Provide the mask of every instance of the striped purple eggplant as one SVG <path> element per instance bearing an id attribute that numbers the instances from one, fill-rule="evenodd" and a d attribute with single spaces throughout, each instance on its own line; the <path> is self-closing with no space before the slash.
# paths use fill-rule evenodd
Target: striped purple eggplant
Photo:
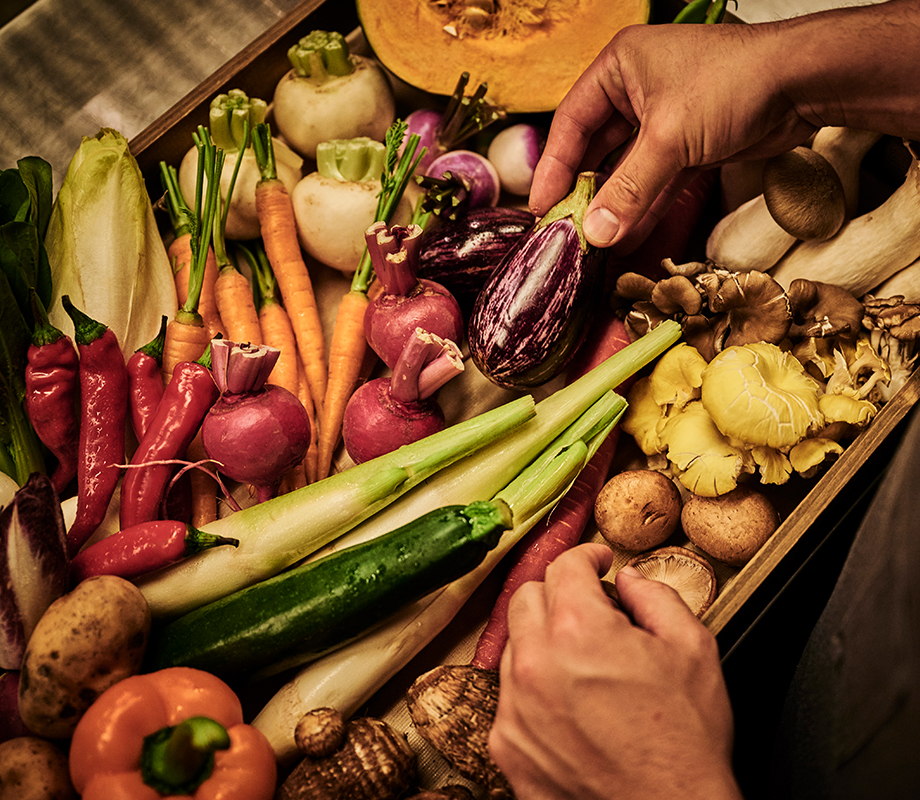
<path id="1" fill-rule="evenodd" d="M 580 173 L 573 193 L 556 205 L 512 247 L 477 297 L 468 326 L 468 339 L 472 360 L 484 375 L 499 386 L 520 390 L 526 390 L 542 385 L 563 371 L 581 344 L 602 292 L 604 259 L 601 252 L 587 243 L 581 230 L 584 213 L 595 192 L 594 172 Z"/>
<path id="2" fill-rule="evenodd" d="M 423 235 L 419 257 L 418 277 L 432 280 L 445 286 L 459 301 L 468 300 L 470 305 L 510 248 L 533 226 L 536 217 L 527 210 L 507 207 L 474 208 L 454 219 L 445 219 L 427 229 Z"/>

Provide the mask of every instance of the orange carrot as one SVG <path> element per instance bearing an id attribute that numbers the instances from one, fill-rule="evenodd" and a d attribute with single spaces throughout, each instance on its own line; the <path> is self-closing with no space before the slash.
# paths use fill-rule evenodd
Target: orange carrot
<path id="1" fill-rule="evenodd" d="M 217 261 L 212 249 L 209 248 L 204 273 L 198 309 L 210 338 L 226 337 L 226 332 L 217 309 L 215 295 L 215 285 L 218 275 Z M 167 250 L 167 254 L 173 267 L 179 305 L 184 304 L 188 298 L 190 271 L 190 250 L 188 244 L 190 233 L 180 238 L 174 239 Z"/>
<path id="2" fill-rule="evenodd" d="M 189 472 L 192 496 L 191 517 L 191 524 L 196 528 L 216 520 L 218 516 L 217 503 L 218 484 L 214 478 L 202 469 L 193 468 Z M 203 445 L 200 430 L 189 446 L 186 455 L 188 461 L 193 462 L 203 461 L 208 458 Z"/>
<path id="3" fill-rule="evenodd" d="M 217 307 L 226 330 L 226 339 L 236 343 L 249 343 L 253 345 L 262 345 L 262 337 L 258 314 L 255 307 L 252 287 L 249 281 L 230 261 L 221 266 L 219 275 L 215 285 L 215 294 Z"/>
<path id="4" fill-rule="evenodd" d="M 256 187 L 256 204 L 265 250 L 292 325 L 301 359 L 314 401 L 321 404 L 326 391 L 327 375 L 324 334 L 312 282 L 300 248 L 292 202 L 286 187 L 277 176 L 270 129 L 266 123 L 261 123 L 254 129 L 253 146 L 259 167 L 261 178 Z"/>
<path id="5" fill-rule="evenodd" d="M 188 299 L 192 277 L 191 267 L 195 257 L 195 248 L 192 238 L 192 231 L 195 227 L 195 214 L 189 207 L 182 193 L 175 168 L 160 162 L 161 173 L 166 194 L 166 204 L 173 230 L 174 237 L 166 251 L 173 269 L 179 307 L 184 306 Z M 212 250 L 208 247 L 197 310 L 201 315 L 210 338 L 225 334 L 214 300 L 214 285 L 218 271 L 216 259 Z"/>
<path id="6" fill-rule="evenodd" d="M 345 407 L 358 382 L 367 347 L 364 331 L 364 315 L 369 303 L 367 293 L 353 290 L 344 295 L 337 311 L 330 346 L 329 377 L 324 403 L 321 411 L 317 461 L 317 479 L 323 479 L 330 474 L 333 455 L 339 442 Z"/>
<path id="7" fill-rule="evenodd" d="M 317 479 L 318 465 L 318 426 L 314 402 L 309 390 L 309 386 L 301 363 L 299 373 L 299 390 L 298 395 L 307 411 L 311 427 L 310 443 L 303 461 L 305 479 L 307 483 L 312 483 Z"/>
<path id="8" fill-rule="evenodd" d="M 262 344 L 278 349 L 280 353 L 267 382 L 283 387 L 295 395 L 299 393 L 300 369 L 300 358 L 291 321 L 286 309 L 279 299 L 276 280 L 264 249 L 256 242 L 253 247 L 237 244 L 238 248 L 245 256 L 253 274 L 253 295 L 260 325 Z"/>
<path id="9" fill-rule="evenodd" d="M 217 218 L 217 211 L 220 203 L 219 180 L 208 180 L 208 191 L 198 188 L 195 213 L 188 207 L 178 187 L 178 179 L 175 169 L 161 162 L 161 172 L 169 201 L 168 206 L 174 230 L 178 233 L 180 243 L 176 249 L 176 257 L 184 256 L 185 245 L 182 241 L 187 231 L 188 256 L 186 260 L 188 267 L 187 291 L 175 318 L 167 326 L 161 369 L 166 385 L 171 380 L 174 369 L 182 361 L 197 361 L 204 352 L 211 337 L 199 310 L 206 262 L 210 251 L 211 228 Z M 195 138 L 199 152 L 199 165 L 198 186 L 202 187 L 205 180 L 221 173 L 225 155 L 208 141 Z"/>

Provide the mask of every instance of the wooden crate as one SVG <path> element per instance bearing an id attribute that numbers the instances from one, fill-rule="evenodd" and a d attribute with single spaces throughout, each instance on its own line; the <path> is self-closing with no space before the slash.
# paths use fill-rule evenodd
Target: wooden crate
<path id="1" fill-rule="evenodd" d="M 920 395 L 920 374 L 919 370 L 819 480 L 789 491 L 799 492 L 779 528 L 758 554 L 743 569 L 727 570 L 719 596 L 702 619 L 717 637 L 724 652 L 733 646 L 825 539 L 833 534 L 836 526 L 877 477 L 890 456 L 903 420 Z M 252 96 L 270 100 L 277 80 L 289 69 L 285 51 L 302 36 L 314 29 L 338 30 L 354 37 L 359 25 L 354 4 L 317 0 L 307 0 L 265 32 L 132 140 L 131 147 L 143 171 L 153 198 L 159 194 L 158 162 L 177 164 L 191 145 L 191 134 L 199 124 L 206 124 L 208 105 L 215 94 L 239 87 Z M 882 191 L 898 178 L 904 151 L 898 143 L 883 140 L 867 161 L 881 176 Z M 466 635 L 470 624 L 468 620 L 463 623 Z"/>

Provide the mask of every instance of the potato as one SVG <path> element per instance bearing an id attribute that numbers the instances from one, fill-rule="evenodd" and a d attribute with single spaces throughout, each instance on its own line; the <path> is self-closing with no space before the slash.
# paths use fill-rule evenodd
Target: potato
<path id="1" fill-rule="evenodd" d="M 611 478 L 602 488 L 595 501 L 595 520 L 602 535 L 610 544 L 632 551 L 645 550 L 658 546 L 668 539 L 676 529 L 680 519 L 681 507 L 681 498 L 679 490 L 672 480 L 662 473 L 647 469 L 636 469 L 621 472 Z"/>
<path id="2" fill-rule="evenodd" d="M 76 800 L 77 794 L 70 780 L 67 755 L 53 743 L 39 737 L 25 736 L 10 739 L 0 744 L 0 800 Z"/>
<path id="3" fill-rule="evenodd" d="M 105 689 L 138 671 L 145 652 L 151 625 L 150 611 L 141 591 L 126 579 L 105 575 L 92 577 L 80 582 L 74 590 L 55 601 L 40 619 L 27 645 L 20 674 L 19 705 L 21 718 L 33 733 L 51 738 L 65 738 L 71 735 L 83 713 Z"/>
<path id="4" fill-rule="evenodd" d="M 762 493 L 750 487 L 740 486 L 729 493 L 716 497 L 691 496 L 685 500 L 681 516 L 683 529 L 689 541 L 716 559 L 732 566 L 742 566 L 760 549 L 777 527 L 779 523 L 778 513 L 768 498 Z"/>

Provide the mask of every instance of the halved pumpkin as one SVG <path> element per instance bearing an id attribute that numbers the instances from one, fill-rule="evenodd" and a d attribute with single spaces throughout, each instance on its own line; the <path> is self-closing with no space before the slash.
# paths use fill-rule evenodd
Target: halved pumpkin
<path id="1" fill-rule="evenodd" d="M 487 83 L 489 101 L 512 113 L 553 111 L 576 80 L 608 42 L 623 26 L 648 22 L 649 0 L 357 0 L 357 9 L 365 37 L 379 60 L 396 76 L 412 86 L 439 95 L 451 95 L 462 72 L 470 73 L 469 87 Z"/>

